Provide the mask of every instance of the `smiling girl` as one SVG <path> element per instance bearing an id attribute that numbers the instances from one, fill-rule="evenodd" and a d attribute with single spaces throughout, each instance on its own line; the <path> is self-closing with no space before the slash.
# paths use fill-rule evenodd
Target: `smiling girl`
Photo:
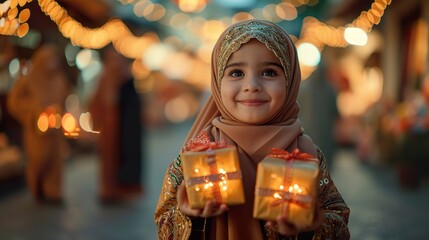
<path id="1" fill-rule="evenodd" d="M 185 189 L 180 156 L 173 162 L 167 171 L 155 215 L 159 239 L 314 239 L 349 239 L 348 223 L 349 209 L 338 192 L 328 172 L 324 155 L 308 136 L 304 134 L 298 117 L 299 109 L 297 98 L 301 79 L 297 53 L 294 44 L 286 32 L 276 25 L 269 22 L 257 20 L 249 20 L 230 26 L 220 37 L 213 51 L 212 58 L 212 79 L 211 83 L 212 95 L 202 109 L 188 135 L 182 151 L 189 151 L 189 143 L 203 141 L 206 136 L 212 141 L 223 141 L 237 148 L 242 173 L 246 203 L 242 205 L 228 206 L 211 201 L 206 203 L 203 209 L 194 209 L 189 206 Z M 297 148 L 320 159 L 320 165 L 318 202 L 313 223 L 310 227 L 297 226 L 280 217 L 275 221 L 265 221 L 253 218 L 254 192 L 257 166 L 273 147 L 290 151 Z"/>

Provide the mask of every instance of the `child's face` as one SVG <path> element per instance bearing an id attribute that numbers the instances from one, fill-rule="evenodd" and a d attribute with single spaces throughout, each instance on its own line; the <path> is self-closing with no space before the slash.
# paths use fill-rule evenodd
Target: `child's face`
<path id="1" fill-rule="evenodd" d="M 258 124 L 267 120 L 280 110 L 286 97 L 286 77 L 280 61 L 270 49 L 264 44 L 255 39 L 253 39 L 242 45 L 236 52 L 232 54 L 227 63 L 225 69 L 224 74 L 221 80 L 221 97 L 224 105 L 232 115 L 240 121 L 249 124 Z"/>

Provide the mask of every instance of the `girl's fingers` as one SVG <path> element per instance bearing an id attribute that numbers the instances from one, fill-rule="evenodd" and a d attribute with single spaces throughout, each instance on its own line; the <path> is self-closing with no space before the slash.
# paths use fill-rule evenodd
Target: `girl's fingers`
<path id="1" fill-rule="evenodd" d="M 177 200 L 179 209 L 185 214 L 189 216 L 198 216 L 201 214 L 202 210 L 198 209 L 193 209 L 189 207 L 188 199 L 187 197 L 186 190 L 184 182 L 182 182 L 182 184 L 178 187 L 177 196 Z"/>
<path id="2" fill-rule="evenodd" d="M 294 235 L 298 233 L 298 230 L 296 226 L 287 222 L 284 217 L 280 217 L 275 221 L 267 221 L 266 226 L 267 227 L 271 230 L 285 235 Z"/>
<path id="3" fill-rule="evenodd" d="M 294 225 L 286 221 L 285 217 L 278 217 L 277 220 L 278 232 L 282 233 L 283 234 L 293 235 L 297 233 L 298 231 L 297 227 Z"/>
<path id="4" fill-rule="evenodd" d="M 324 217 L 324 210 L 321 208 L 319 202 L 316 207 L 313 223 L 311 226 L 300 226 L 292 224 L 285 219 L 287 218 L 281 217 L 277 218 L 276 221 L 267 221 L 266 226 L 270 229 L 279 233 L 289 235 L 294 235 L 300 232 L 308 231 L 317 229 L 323 223 Z"/>
<path id="5" fill-rule="evenodd" d="M 219 204 L 213 201 L 208 201 L 210 202 L 207 202 L 202 212 L 200 217 L 206 217 L 204 218 L 211 217 L 220 215 L 229 209 L 227 207 L 225 204 Z"/>
<path id="6" fill-rule="evenodd" d="M 179 208 L 182 212 L 188 216 L 201 217 L 207 218 L 208 217 L 217 216 L 223 213 L 228 210 L 227 206 L 224 204 L 219 204 L 213 201 L 208 201 L 203 209 L 194 209 L 189 206 L 188 198 L 187 197 L 186 190 L 184 182 L 182 182 L 182 184 L 178 187 L 177 196 L 177 200 Z"/>

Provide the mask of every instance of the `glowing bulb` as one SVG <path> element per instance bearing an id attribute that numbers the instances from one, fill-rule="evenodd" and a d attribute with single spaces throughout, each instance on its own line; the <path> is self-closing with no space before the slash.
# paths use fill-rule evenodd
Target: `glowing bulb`
<path id="1" fill-rule="evenodd" d="M 367 44 L 368 38 L 367 34 L 363 29 L 355 27 L 349 27 L 345 29 L 344 33 L 344 37 L 346 41 L 350 44 L 359 46 L 363 46 Z"/>
<path id="2" fill-rule="evenodd" d="M 49 123 L 48 116 L 46 113 L 42 113 L 39 117 L 37 123 L 37 125 L 40 131 L 45 132 L 46 132 L 49 127 Z"/>
<path id="3" fill-rule="evenodd" d="M 318 65 L 320 61 L 321 57 L 319 49 L 314 45 L 310 43 L 303 43 L 299 45 L 297 50 L 298 52 L 299 61 L 303 64 L 312 67 Z"/>

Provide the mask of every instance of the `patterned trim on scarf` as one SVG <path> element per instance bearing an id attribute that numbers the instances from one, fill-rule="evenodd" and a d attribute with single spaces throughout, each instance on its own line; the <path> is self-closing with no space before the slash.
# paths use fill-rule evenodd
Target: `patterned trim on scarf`
<path id="1" fill-rule="evenodd" d="M 289 47 L 287 43 L 286 34 L 280 31 L 275 27 L 252 21 L 246 24 L 234 26 L 227 33 L 220 47 L 219 55 L 217 63 L 218 72 L 217 77 L 217 83 L 220 89 L 221 83 L 221 78 L 223 77 L 225 68 L 229 58 L 235 52 L 245 43 L 254 38 L 265 44 L 280 60 L 287 79 L 288 81 L 291 76 L 291 64 L 289 60 L 290 58 Z M 286 82 L 286 92 L 288 89 L 289 81 Z"/>

